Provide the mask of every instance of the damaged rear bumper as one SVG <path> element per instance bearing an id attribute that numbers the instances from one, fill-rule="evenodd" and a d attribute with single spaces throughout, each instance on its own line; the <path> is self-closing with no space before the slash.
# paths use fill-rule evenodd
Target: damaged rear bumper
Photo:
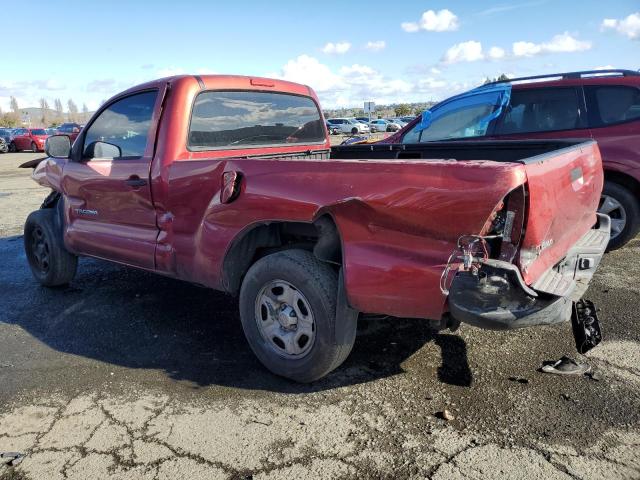
<path id="1" fill-rule="evenodd" d="M 506 269 L 499 266 L 484 265 L 477 276 L 469 272 L 458 272 L 449 290 L 449 303 L 450 313 L 456 320 L 486 329 L 501 330 L 553 324 L 569 320 L 572 313 L 572 304 L 582 297 L 606 249 L 610 235 L 610 220 L 607 215 L 598 214 L 597 225 L 584 235 L 567 253 L 564 259 L 548 271 L 529 288 L 525 285 L 516 269 Z"/>

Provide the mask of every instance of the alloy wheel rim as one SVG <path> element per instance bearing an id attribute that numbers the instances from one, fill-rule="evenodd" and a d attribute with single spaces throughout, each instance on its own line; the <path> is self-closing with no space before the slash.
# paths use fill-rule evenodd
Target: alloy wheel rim
<path id="1" fill-rule="evenodd" d="M 314 344 L 316 333 L 316 327 L 313 313 L 310 304 L 302 292 L 290 283 L 283 280 L 272 280 L 264 285 L 257 294 L 255 305 L 255 318 L 258 329 L 263 339 L 270 349 L 278 355 L 288 359 L 302 358 L 308 355 Z"/>
<path id="2" fill-rule="evenodd" d="M 614 239 L 619 236 L 626 226 L 627 217 L 625 208 L 617 199 L 609 195 L 602 194 L 601 197 L 598 212 L 608 215 L 611 220 L 611 239 Z"/>

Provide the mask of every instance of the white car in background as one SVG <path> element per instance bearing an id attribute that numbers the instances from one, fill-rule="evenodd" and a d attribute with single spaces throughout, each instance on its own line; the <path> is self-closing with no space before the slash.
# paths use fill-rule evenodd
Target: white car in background
<path id="1" fill-rule="evenodd" d="M 376 119 L 378 120 L 373 120 L 368 124 L 372 132 L 394 132 L 400 129 L 402 127 L 398 124 L 386 119 Z"/>
<path id="2" fill-rule="evenodd" d="M 327 124 L 333 129 L 334 127 L 342 133 L 347 134 L 354 134 L 352 135 L 367 133 L 371 132 L 369 126 L 351 118 L 332 118 L 326 120 Z"/>

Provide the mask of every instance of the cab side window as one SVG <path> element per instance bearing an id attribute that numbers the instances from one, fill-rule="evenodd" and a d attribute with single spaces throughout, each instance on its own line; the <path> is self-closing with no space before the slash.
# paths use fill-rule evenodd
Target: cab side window
<path id="1" fill-rule="evenodd" d="M 89 159 L 98 158 L 103 159 L 122 160 L 139 158 L 143 156 L 146 149 L 148 136 L 158 91 L 150 91 L 129 96 L 115 102 L 105 109 L 89 127 L 85 137 L 83 151 L 83 159 Z"/>
<path id="2" fill-rule="evenodd" d="M 575 88 L 563 88 L 525 89 L 512 91 L 510 104 L 502 118 L 497 124 L 495 134 L 499 135 L 553 131 L 582 128 L 577 92 Z"/>
<path id="3" fill-rule="evenodd" d="M 591 127 L 598 127 L 640 119 L 640 89 L 628 86 L 584 86 L 589 116 L 589 122 Z"/>

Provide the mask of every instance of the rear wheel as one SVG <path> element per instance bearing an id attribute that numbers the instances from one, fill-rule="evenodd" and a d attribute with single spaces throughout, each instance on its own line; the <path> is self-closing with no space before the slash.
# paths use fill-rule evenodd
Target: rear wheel
<path id="1" fill-rule="evenodd" d="M 77 267 L 77 257 L 66 250 L 63 243 L 62 234 L 56 227 L 55 222 L 56 209 L 50 208 L 35 211 L 30 214 L 25 222 L 24 233 L 24 246 L 27 259 L 33 275 L 42 285 L 50 287 L 62 285 L 69 283 L 75 275 Z"/>
<path id="2" fill-rule="evenodd" d="M 269 255 L 259 260 L 249 269 L 241 287 L 240 298 L 240 310 L 243 329 L 251 348 L 261 362 L 273 373 L 300 382 L 311 382 L 324 376 L 336 368 L 346 359 L 354 344 L 357 316 L 336 319 L 336 304 L 338 288 L 338 275 L 332 268 L 316 259 L 312 253 L 302 250 L 288 250 Z M 336 322 L 344 322 L 337 330 Z"/>
<path id="3" fill-rule="evenodd" d="M 17 152 L 17 148 L 14 142 L 11 142 L 9 146 L 9 152 L 13 153 Z"/>
<path id="4" fill-rule="evenodd" d="M 352 134 L 354 135 L 358 133 L 358 129 L 355 127 L 353 127 L 351 131 Z"/>
<path id="5" fill-rule="evenodd" d="M 640 207 L 637 197 L 627 188 L 617 183 L 610 181 L 605 181 L 598 211 L 608 215 L 611 219 L 611 237 L 608 247 L 608 251 L 614 250 L 623 246 L 637 234 L 640 229 Z"/>

